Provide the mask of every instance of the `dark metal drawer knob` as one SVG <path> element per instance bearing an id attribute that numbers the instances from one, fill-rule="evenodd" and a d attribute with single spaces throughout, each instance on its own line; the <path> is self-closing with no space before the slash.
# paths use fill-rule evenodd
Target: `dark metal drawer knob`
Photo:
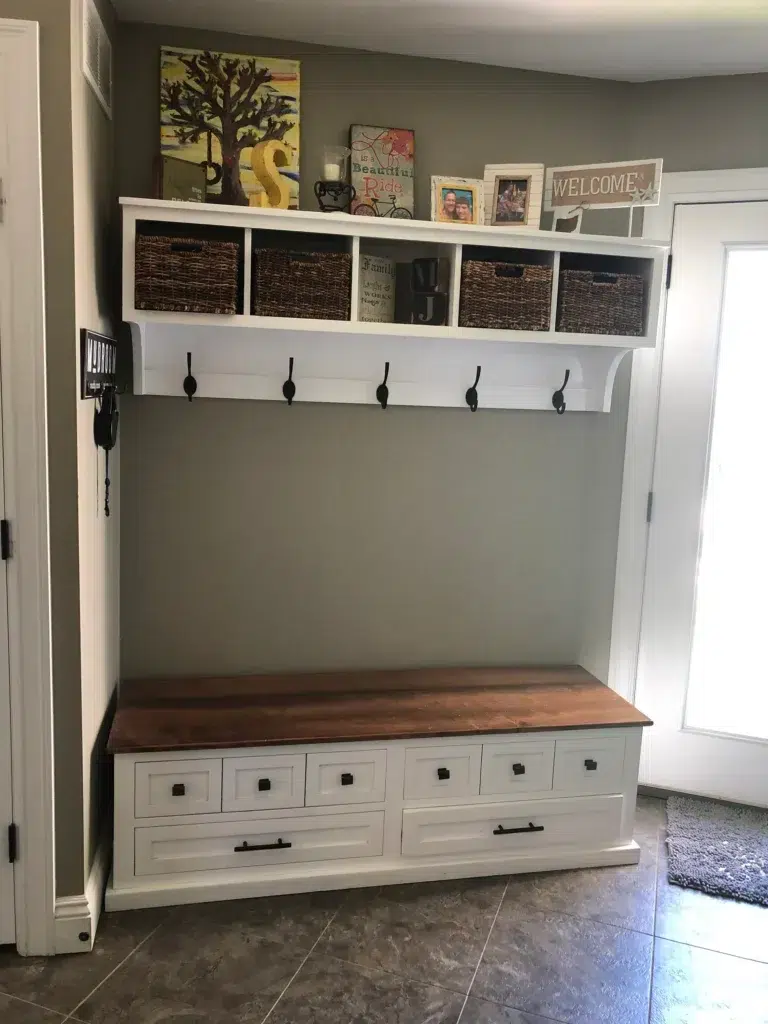
<path id="1" fill-rule="evenodd" d="M 258 780 L 258 791 L 262 792 L 271 790 L 271 780 L 268 778 L 262 778 Z"/>
<path id="2" fill-rule="evenodd" d="M 437 776 L 439 780 L 448 780 L 450 777 L 450 770 L 444 767 L 439 767 L 437 770 Z"/>
<path id="3" fill-rule="evenodd" d="M 186 792 L 185 784 L 181 783 L 177 783 L 172 785 L 172 796 L 184 796 Z"/>
<path id="4" fill-rule="evenodd" d="M 524 764 L 520 763 L 513 763 L 512 768 L 514 775 L 524 775 L 526 770 Z"/>
<path id="5" fill-rule="evenodd" d="M 596 771 L 598 766 L 596 761 L 592 759 L 587 759 L 584 761 L 584 765 L 587 771 Z"/>
<path id="6" fill-rule="evenodd" d="M 354 782 L 354 777 L 352 773 L 342 773 L 341 778 L 341 785 L 344 786 L 352 785 Z"/>

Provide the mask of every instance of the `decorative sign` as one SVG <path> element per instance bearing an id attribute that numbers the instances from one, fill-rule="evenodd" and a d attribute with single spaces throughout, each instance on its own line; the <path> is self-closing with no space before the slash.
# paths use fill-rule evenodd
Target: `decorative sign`
<path id="1" fill-rule="evenodd" d="M 361 254 L 359 302 L 358 319 L 363 322 L 373 322 L 390 323 L 394 321 L 395 303 L 395 265 L 393 260 L 385 257 L 375 257 Z"/>
<path id="2" fill-rule="evenodd" d="M 631 161 L 618 163 L 548 168 L 546 176 L 544 208 L 549 211 L 585 209 L 596 207 L 603 208 L 616 208 L 634 206 L 658 205 L 662 170 L 662 159 Z"/>
<path id="3" fill-rule="evenodd" d="M 350 183 L 357 192 L 351 207 L 351 214 L 408 218 L 414 215 L 414 134 L 413 130 L 360 125 L 350 125 L 350 148 L 351 152 Z"/>

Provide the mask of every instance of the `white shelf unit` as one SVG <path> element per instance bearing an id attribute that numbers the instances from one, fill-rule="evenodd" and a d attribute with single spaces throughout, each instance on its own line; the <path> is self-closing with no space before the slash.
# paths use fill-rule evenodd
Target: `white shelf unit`
<path id="1" fill-rule="evenodd" d="M 123 318 L 132 328 L 134 393 L 181 396 L 189 352 L 198 388 L 195 398 L 234 398 L 284 401 L 281 388 L 288 375 L 289 358 L 294 358 L 295 402 L 376 403 L 375 393 L 389 362 L 389 405 L 466 407 L 465 396 L 480 365 L 479 408 L 552 410 L 552 396 L 570 370 L 565 396 L 568 411 L 609 411 L 615 374 L 624 355 L 634 348 L 655 346 L 668 246 L 637 240 L 480 226 L 456 226 L 420 221 L 123 198 Z M 185 228 L 229 228 L 242 233 L 243 259 L 242 311 L 233 316 L 146 311 L 135 309 L 135 242 L 143 221 L 168 225 L 168 233 L 183 233 Z M 250 314 L 253 233 L 268 231 L 334 236 L 352 255 L 351 319 L 347 321 L 255 316 Z M 532 251 L 553 266 L 551 329 L 546 331 L 515 331 L 458 327 L 462 252 L 468 246 L 487 249 Z M 555 330 L 560 262 L 565 258 L 637 259 L 646 279 L 645 334 L 640 337 L 565 333 Z M 452 260 L 448 326 L 357 321 L 360 252 L 399 252 L 404 247 L 434 252 Z"/>

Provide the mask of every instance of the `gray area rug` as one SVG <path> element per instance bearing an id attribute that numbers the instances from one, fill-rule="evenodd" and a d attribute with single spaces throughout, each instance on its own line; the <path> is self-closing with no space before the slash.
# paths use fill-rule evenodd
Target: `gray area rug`
<path id="1" fill-rule="evenodd" d="M 667 802 L 667 845 L 669 853 L 669 881 L 680 886 L 696 889 L 715 895 L 729 897 L 768 906 L 768 811 L 693 797 L 671 796 Z"/>

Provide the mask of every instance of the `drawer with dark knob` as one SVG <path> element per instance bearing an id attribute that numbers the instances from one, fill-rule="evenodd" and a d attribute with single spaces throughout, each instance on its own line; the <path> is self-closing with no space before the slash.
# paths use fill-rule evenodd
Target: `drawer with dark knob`
<path id="1" fill-rule="evenodd" d="M 551 790 L 555 750 L 555 742 L 542 737 L 528 740 L 516 739 L 498 743 L 484 743 L 483 750 L 481 793 L 485 795 L 544 793 Z"/>
<path id="2" fill-rule="evenodd" d="M 351 773 L 345 772 L 341 774 L 341 786 L 348 786 L 354 784 L 354 775 Z"/>
<path id="3" fill-rule="evenodd" d="M 625 738 L 620 734 L 557 739 L 554 778 L 554 789 L 558 792 L 577 795 L 617 793 L 623 791 L 624 781 Z"/>
<path id="4" fill-rule="evenodd" d="M 209 758 L 193 759 L 179 758 L 166 761 L 138 761 L 134 767 L 135 789 L 134 793 L 136 818 L 141 818 L 213 813 L 221 812 L 222 758 Z"/>
<path id="5" fill-rule="evenodd" d="M 327 750 L 309 753 L 307 759 L 306 806 L 357 804 L 382 802 L 385 798 L 386 788 L 386 749 L 362 748 L 339 751 Z"/>
<path id="6" fill-rule="evenodd" d="M 306 754 L 268 754 L 228 757 L 224 758 L 223 791 L 223 811 L 242 811 L 300 807 L 304 804 Z"/>
<path id="7" fill-rule="evenodd" d="M 439 767 L 437 770 L 437 775 L 438 779 L 442 781 L 450 779 L 450 770 L 444 767 Z"/>
<path id="8" fill-rule="evenodd" d="M 269 778 L 260 778 L 258 781 L 258 791 L 262 792 L 271 791 L 271 782 Z"/>
<path id="9" fill-rule="evenodd" d="M 184 796 L 186 793 L 186 786 L 182 783 L 176 783 L 172 785 L 171 793 L 175 797 Z"/>
<path id="10" fill-rule="evenodd" d="M 435 798 L 444 801 L 450 798 L 464 798 L 478 795 L 482 748 L 480 744 L 464 745 L 443 743 L 425 747 L 410 747 L 406 749 L 404 785 L 403 793 L 406 800 L 415 799 Z"/>

